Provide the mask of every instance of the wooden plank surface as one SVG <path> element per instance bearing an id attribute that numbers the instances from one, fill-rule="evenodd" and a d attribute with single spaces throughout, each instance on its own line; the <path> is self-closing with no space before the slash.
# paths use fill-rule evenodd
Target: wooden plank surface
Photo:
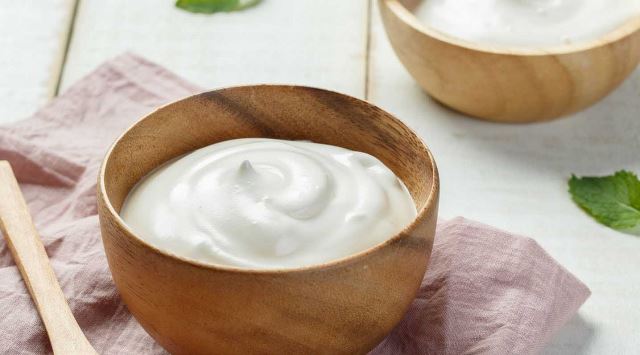
<path id="1" fill-rule="evenodd" d="M 432 151 L 438 164 L 442 180 L 441 217 L 448 218 L 460 215 L 534 238 L 553 256 L 588 285 L 593 293 L 577 315 L 546 350 L 550 354 L 636 354 L 640 345 L 638 333 L 640 315 L 640 239 L 613 231 L 594 222 L 571 202 L 567 189 L 567 181 L 571 174 L 609 174 L 622 168 L 640 172 L 640 69 L 609 97 L 594 107 L 569 118 L 549 123 L 525 125 L 511 125 L 488 123 L 470 119 L 440 106 L 423 93 L 399 62 L 389 45 L 376 7 L 372 10 L 371 59 L 368 91 L 370 100 L 398 116 L 420 134 Z"/>
<path id="2" fill-rule="evenodd" d="M 567 193 L 567 180 L 570 174 L 608 174 L 621 168 L 640 171 L 640 71 L 600 104 L 571 118 L 549 123 L 520 126 L 493 124 L 472 120 L 441 107 L 422 92 L 397 60 L 387 41 L 377 10 L 373 8 L 369 73 L 366 78 L 367 0 L 297 0 L 267 0 L 257 7 L 244 12 L 209 16 L 190 14 L 174 8 L 172 0 L 105 1 L 81 0 L 61 85 L 62 90 L 104 61 L 125 51 L 138 53 L 207 88 L 253 83 L 287 83 L 319 86 L 361 97 L 368 91 L 368 98 L 396 115 L 417 131 L 431 148 L 439 165 L 442 181 L 441 217 L 446 218 L 461 215 L 535 238 L 552 255 L 587 284 L 594 292 L 578 315 L 554 340 L 546 353 L 629 354 L 637 352 L 640 342 L 637 332 L 640 316 L 640 239 L 609 230 L 595 223 L 572 203 Z M 0 10 L 0 29 L 13 35 L 0 37 L 0 123 L 15 120 L 31 113 L 54 94 L 59 76 L 74 0 L 27 1 L 5 3 Z"/>
<path id="3" fill-rule="evenodd" d="M 76 0 L 24 0 L 22 1 L 3 1 L 0 7 L 0 66 L 0 124 L 14 121 L 26 117 L 50 99 L 55 93 L 65 51 L 69 29 Z"/>
<path id="4" fill-rule="evenodd" d="M 175 8 L 173 0 L 104 1 L 100 0 L 81 0 L 62 84 L 64 89 L 107 59 L 126 51 L 131 51 L 163 65 L 195 83 L 207 88 L 253 83 L 286 83 L 318 86 L 362 97 L 364 93 L 368 0 L 295 0 L 267 0 L 253 8 L 240 12 L 209 15 L 192 14 Z"/>

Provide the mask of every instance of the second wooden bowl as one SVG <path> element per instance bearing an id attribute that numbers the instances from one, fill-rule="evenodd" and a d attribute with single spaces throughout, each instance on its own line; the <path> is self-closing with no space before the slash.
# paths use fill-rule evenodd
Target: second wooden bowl
<path id="1" fill-rule="evenodd" d="M 190 97 L 161 108 L 141 120 L 121 136 L 107 154 L 100 173 L 98 191 L 99 214 L 103 241 L 110 269 L 117 287 L 128 308 L 146 330 L 166 349 L 175 354 L 362 354 L 371 349 L 398 323 L 414 298 L 426 269 L 434 239 L 439 188 L 436 166 L 430 153 L 414 133 L 391 115 L 363 101 L 333 92 L 303 87 L 285 86 L 248 86 L 214 91 Z M 371 249 L 337 261 L 305 268 L 278 270 L 252 270 L 206 264 L 177 256 L 150 245 L 128 228 L 118 214 L 124 200 L 133 186 L 150 171 L 171 159 L 204 146 L 226 140 L 246 137 L 265 137 L 326 143 L 372 154 L 385 163 L 405 182 L 416 204 L 418 215 L 403 231 Z"/>
<path id="2" fill-rule="evenodd" d="M 620 84 L 634 69 L 640 60 L 640 16 L 601 38 L 586 44 L 534 49 L 500 48 L 488 47 L 457 39 L 435 30 L 419 22 L 407 8 L 414 8 L 419 0 L 378 0 L 384 25 L 393 48 L 405 67 L 426 92 L 445 105 L 459 111 L 481 119 L 504 122 L 525 122 L 551 120 L 581 110 L 600 100 Z"/>

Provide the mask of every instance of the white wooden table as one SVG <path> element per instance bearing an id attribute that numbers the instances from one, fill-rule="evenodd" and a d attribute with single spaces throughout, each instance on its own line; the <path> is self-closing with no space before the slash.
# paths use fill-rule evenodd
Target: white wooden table
<path id="1" fill-rule="evenodd" d="M 440 169 L 442 183 L 441 216 L 445 218 L 461 215 L 536 239 L 547 251 L 587 284 L 594 293 L 577 315 L 550 344 L 545 353 L 552 354 L 640 354 L 640 238 L 617 233 L 594 222 L 572 203 L 567 192 L 567 180 L 571 174 L 608 174 L 623 168 L 640 172 L 640 70 L 608 98 L 589 110 L 555 122 L 530 125 L 500 125 L 473 120 L 439 106 L 419 89 L 392 53 L 380 21 L 375 0 L 266 0 L 260 5 L 244 12 L 209 16 L 186 13 L 175 8 L 172 0 L 23 0 L 2 2 L 0 11 L 0 123 L 11 122 L 27 116 L 102 62 L 125 51 L 132 51 L 159 63 L 203 87 L 211 88 L 250 83 L 293 83 L 327 88 L 370 100 L 396 115 L 418 132 L 433 151 Z"/>

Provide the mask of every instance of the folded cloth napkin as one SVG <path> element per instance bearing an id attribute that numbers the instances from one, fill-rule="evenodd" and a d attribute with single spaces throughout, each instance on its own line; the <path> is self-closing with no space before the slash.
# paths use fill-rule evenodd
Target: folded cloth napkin
<path id="1" fill-rule="evenodd" d="M 101 66 L 29 119 L 7 126 L 0 126 L 0 160 L 9 160 L 18 178 L 56 274 L 78 322 L 98 352 L 104 354 L 164 354 L 164 350 L 147 335 L 121 302 L 110 275 L 100 237 L 95 198 L 95 187 L 99 165 L 107 148 L 124 129 L 155 107 L 202 90 L 166 70 L 137 56 L 125 54 Z M 457 218 L 439 224 L 429 268 L 417 297 L 406 317 L 371 354 L 526 354 L 540 351 L 553 334 L 573 315 L 590 294 L 586 286 L 558 264 L 532 239 L 515 236 L 463 218 Z M 0 350 L 7 354 L 39 354 L 52 352 L 45 331 L 4 240 L 0 240 Z"/>

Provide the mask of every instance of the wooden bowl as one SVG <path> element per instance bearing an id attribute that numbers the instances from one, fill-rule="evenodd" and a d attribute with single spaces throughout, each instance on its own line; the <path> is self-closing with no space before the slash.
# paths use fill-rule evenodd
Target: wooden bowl
<path id="1" fill-rule="evenodd" d="M 616 88 L 634 69 L 640 60 L 640 16 L 601 38 L 586 44 L 566 45 L 551 48 L 523 49 L 485 46 L 454 38 L 420 23 L 408 9 L 414 8 L 420 0 L 379 0 L 381 14 L 388 37 L 399 59 L 422 88 L 434 98 L 447 106 L 469 115 L 486 120 L 505 122 L 525 122 L 551 120 L 581 110 L 595 103 Z"/>
<path id="2" fill-rule="evenodd" d="M 393 116 L 366 102 L 334 92 L 304 87 L 264 85 L 230 88 L 196 95 L 165 106 L 143 118 L 120 137 L 107 154 L 101 169 L 98 191 L 99 213 L 103 242 L 114 281 L 125 303 L 144 328 L 167 350 L 176 354 L 309 354 L 313 353 L 344 354 L 365 353 L 376 345 L 400 320 L 414 298 L 426 269 L 434 239 L 439 189 L 437 169 L 430 152 L 413 132 Z M 128 192 L 146 174 L 168 160 L 207 145 L 226 140 L 247 137 L 265 137 L 296 140 L 309 140 L 369 153 L 379 158 L 405 182 L 416 204 L 418 215 L 411 225 L 385 242 L 365 251 L 343 259 L 309 267 L 281 270 L 253 270 L 214 265 L 190 260 L 158 249 L 137 236 L 124 223 L 118 213 Z"/>

